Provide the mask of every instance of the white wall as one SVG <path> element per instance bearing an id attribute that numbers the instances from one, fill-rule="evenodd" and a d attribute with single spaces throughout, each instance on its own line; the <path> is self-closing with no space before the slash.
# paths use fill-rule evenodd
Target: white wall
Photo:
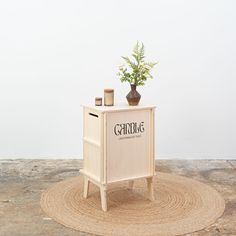
<path id="1" fill-rule="evenodd" d="M 104 87 L 115 87 L 116 100 L 124 100 L 129 88 L 128 84 L 123 84 L 116 78 L 117 68 L 122 62 L 120 56 L 129 54 L 136 40 L 143 41 L 146 46 L 147 57 L 151 60 L 158 60 L 160 64 L 152 71 L 155 79 L 147 83 L 145 87 L 139 89 L 144 103 L 156 103 L 158 107 L 156 119 L 157 140 L 156 145 L 158 158 L 236 158 L 236 144 L 235 140 L 236 124 L 236 63 L 236 0 L 208 0 L 148 0 L 144 1 L 106 0 L 95 1 L 83 0 L 70 0 L 66 1 L 50 0 L 33 1 L 29 0 L 9 0 L 0 2 L 0 158 L 82 158 L 82 116 L 81 103 L 92 102 L 95 96 L 102 95 Z"/>

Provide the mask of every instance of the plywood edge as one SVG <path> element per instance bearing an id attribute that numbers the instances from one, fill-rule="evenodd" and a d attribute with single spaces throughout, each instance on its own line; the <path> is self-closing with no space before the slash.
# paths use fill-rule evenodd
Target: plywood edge
<path id="1" fill-rule="evenodd" d="M 150 156 L 151 166 L 151 170 L 153 173 L 154 175 L 155 171 L 155 109 L 152 109 L 151 112 L 150 123 L 151 127 L 150 138 L 150 153 L 151 151 Z"/>
<path id="2" fill-rule="evenodd" d="M 89 109 L 95 111 L 99 113 L 108 113 L 113 112 L 130 111 L 141 110 L 154 109 L 158 107 L 155 105 L 145 105 L 141 104 L 136 106 L 129 106 L 128 104 L 124 103 L 117 103 L 113 106 L 96 106 L 92 104 L 82 104 L 81 106 L 87 109 Z"/>
<path id="3" fill-rule="evenodd" d="M 96 176 L 95 175 L 90 173 L 84 169 L 80 169 L 80 173 L 81 173 L 87 177 L 95 182 L 96 182 L 96 184 L 100 185 L 100 179 Z"/>
<path id="4" fill-rule="evenodd" d="M 154 177 L 152 176 L 157 175 L 154 173 L 154 175 L 153 174 L 151 175 L 144 175 L 140 176 L 130 177 L 120 179 L 109 181 L 107 184 L 115 183 L 125 181 L 136 180 L 141 179 Z"/>
<path id="5" fill-rule="evenodd" d="M 83 137 L 83 141 L 90 144 L 99 148 L 101 145 L 99 142 L 95 141 L 92 139 L 87 137 Z"/>
<path id="6" fill-rule="evenodd" d="M 102 183 L 105 183 L 104 176 L 104 149 L 103 151 L 104 145 L 104 116 L 105 115 L 101 114 L 100 121 L 100 168 L 99 166 L 100 170 L 100 179 Z"/>
<path id="7" fill-rule="evenodd" d="M 106 134 L 107 130 L 107 116 L 108 115 L 104 114 L 103 119 L 103 164 L 102 162 L 103 166 L 103 172 L 104 176 L 103 181 L 106 185 L 107 181 L 107 132 Z"/>
<path id="8" fill-rule="evenodd" d="M 117 108 L 113 110 L 102 111 L 104 112 L 102 113 L 110 113 L 123 112 L 138 111 L 147 110 L 151 110 L 156 108 L 154 107 L 139 107 L 141 108 L 131 109 L 121 109 Z"/>

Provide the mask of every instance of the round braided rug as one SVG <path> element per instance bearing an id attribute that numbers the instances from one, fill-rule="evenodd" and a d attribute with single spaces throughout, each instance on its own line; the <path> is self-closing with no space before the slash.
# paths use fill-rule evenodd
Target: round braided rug
<path id="1" fill-rule="evenodd" d="M 200 182 L 185 177 L 163 173 L 158 173 L 154 180 L 154 192 L 156 200 L 152 202 L 147 199 L 147 191 L 145 179 L 135 181 L 133 190 L 129 189 L 127 182 L 111 185 L 108 191 L 108 211 L 104 213 L 101 209 L 100 198 L 100 193 L 97 186 L 90 184 L 89 196 L 86 200 L 82 197 L 83 189 L 83 177 L 81 176 L 70 178 L 56 184 L 43 193 L 41 197 L 41 208 L 52 218 L 65 226 L 81 231 L 98 235 L 118 235 L 123 236 L 140 235 L 179 235 L 200 230 L 212 224 L 221 216 L 224 211 L 225 205 L 224 199 L 212 188 Z"/>

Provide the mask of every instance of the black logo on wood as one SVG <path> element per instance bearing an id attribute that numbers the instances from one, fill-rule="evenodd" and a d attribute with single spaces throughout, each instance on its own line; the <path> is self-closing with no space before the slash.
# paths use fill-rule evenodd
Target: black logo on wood
<path id="1" fill-rule="evenodd" d="M 126 123 L 116 124 L 114 127 L 114 134 L 117 136 L 132 134 L 134 134 L 143 133 L 145 130 L 144 126 L 144 122 L 139 122 L 141 123 L 135 122 L 129 122 L 131 123 Z"/>

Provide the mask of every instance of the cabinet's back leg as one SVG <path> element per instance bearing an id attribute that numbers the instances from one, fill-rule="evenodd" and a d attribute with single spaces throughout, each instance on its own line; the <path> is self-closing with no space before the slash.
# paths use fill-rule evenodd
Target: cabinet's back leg
<path id="1" fill-rule="evenodd" d="M 154 194 L 153 183 L 153 177 L 148 178 L 146 179 L 147 181 L 147 185 L 149 197 L 150 200 L 153 201 L 155 200 Z"/>
<path id="2" fill-rule="evenodd" d="M 89 187 L 90 182 L 87 176 L 84 176 L 84 188 L 83 197 L 86 198 L 88 197 Z"/>

